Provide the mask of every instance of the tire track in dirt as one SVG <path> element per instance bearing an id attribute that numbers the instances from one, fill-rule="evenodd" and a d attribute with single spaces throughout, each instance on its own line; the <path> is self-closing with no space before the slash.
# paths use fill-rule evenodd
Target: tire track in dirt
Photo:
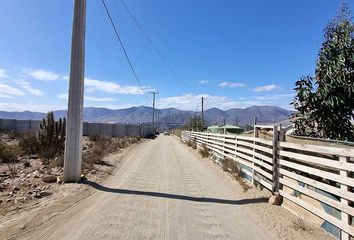
<path id="1" fill-rule="evenodd" d="M 231 200 L 240 192 L 234 191 L 230 194 L 218 179 L 205 167 L 191 150 L 178 142 L 175 138 L 168 136 L 160 136 L 154 140 L 143 143 L 127 156 L 126 163 L 102 186 L 91 184 L 96 188 L 95 193 L 42 226 L 20 239 L 266 239 L 270 239 L 269 235 L 261 226 L 257 226 L 251 218 L 242 210 L 242 206 L 229 203 L 222 203 L 222 200 Z"/>

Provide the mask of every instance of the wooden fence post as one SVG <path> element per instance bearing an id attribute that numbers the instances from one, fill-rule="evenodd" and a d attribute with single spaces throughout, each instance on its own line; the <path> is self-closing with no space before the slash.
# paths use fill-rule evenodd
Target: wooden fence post
<path id="1" fill-rule="evenodd" d="M 255 157 L 255 155 L 253 155 L 252 168 L 251 172 L 252 174 L 252 179 L 251 181 L 254 186 L 255 183 L 255 170 L 254 172 L 255 165 L 254 161 Z M 254 138 L 258 138 L 259 136 L 259 128 L 256 126 L 257 118 L 256 116 L 254 119 Z M 253 145 L 255 145 L 258 143 L 255 141 L 253 141 Z M 256 151 L 256 150 L 254 147 L 253 150 L 254 154 Z"/>
<path id="2" fill-rule="evenodd" d="M 278 126 L 273 126 L 273 153 L 272 151 L 273 159 L 273 180 L 272 178 L 273 182 L 272 191 L 274 192 L 278 192 L 279 188 L 279 177 L 278 170 L 279 172 L 278 161 L 278 138 L 279 140 L 278 131 Z"/>
<path id="3" fill-rule="evenodd" d="M 341 220 L 345 225 L 349 225 L 350 223 L 350 216 L 346 213 L 342 211 L 341 212 Z M 345 232 L 342 229 L 341 234 L 341 240 L 348 240 L 350 239 L 349 234 Z M 344 170 L 340 170 L 340 176 L 344 178 L 348 177 L 348 171 Z M 348 162 L 348 158 L 346 157 L 339 157 L 339 160 L 341 164 Z M 349 187 L 347 185 L 341 184 L 341 190 L 348 191 L 349 191 Z M 349 203 L 347 199 L 341 198 L 341 203 L 345 205 L 349 205 Z"/>
<path id="4" fill-rule="evenodd" d="M 286 141 L 285 133 L 284 128 L 283 130 L 281 123 L 279 126 L 279 141 L 284 141 L 282 142 Z"/>

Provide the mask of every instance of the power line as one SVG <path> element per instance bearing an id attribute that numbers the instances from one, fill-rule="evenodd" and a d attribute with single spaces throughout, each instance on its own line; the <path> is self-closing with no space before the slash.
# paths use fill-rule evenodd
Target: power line
<path id="1" fill-rule="evenodd" d="M 135 79 L 139 85 L 144 95 L 150 104 L 151 101 L 146 94 L 140 82 L 135 70 L 129 57 L 122 41 L 120 37 L 117 29 L 114 23 L 107 6 L 105 2 L 105 0 L 101 0 L 106 12 L 111 24 L 113 28 L 117 38 L 124 53 L 126 59 L 134 75 Z"/>
<path id="2" fill-rule="evenodd" d="M 153 42 L 149 36 L 147 34 L 140 23 L 137 20 L 130 10 L 126 5 L 123 0 L 120 0 L 120 1 L 132 19 L 137 26 L 154 49 L 161 58 L 163 61 L 174 74 L 181 83 L 188 89 L 189 89 L 189 86 L 184 82 L 180 76 L 172 66 L 172 65 L 168 63 L 167 59 L 163 56 L 161 52 Z"/>

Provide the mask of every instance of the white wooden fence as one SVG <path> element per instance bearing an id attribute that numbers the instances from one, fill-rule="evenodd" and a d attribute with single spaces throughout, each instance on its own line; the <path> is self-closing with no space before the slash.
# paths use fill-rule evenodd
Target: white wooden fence
<path id="1" fill-rule="evenodd" d="M 182 141 L 196 141 L 199 149 L 204 143 L 214 154 L 234 160 L 240 163 L 243 172 L 252 183 L 256 184 L 256 182 L 273 192 L 279 192 L 281 196 L 300 206 L 320 218 L 332 224 L 339 229 L 341 239 L 349 239 L 354 236 L 354 225 L 353 221 L 354 211 L 354 149 L 285 142 L 284 134 L 280 126 L 256 126 L 254 136 L 250 136 L 228 135 L 186 131 L 182 132 Z M 262 139 L 258 137 L 258 130 L 262 128 L 272 129 L 274 134 L 271 140 Z M 319 207 L 300 197 L 300 195 L 304 195 L 318 201 L 323 207 Z M 337 215 L 323 209 L 330 208 L 337 212 Z"/>

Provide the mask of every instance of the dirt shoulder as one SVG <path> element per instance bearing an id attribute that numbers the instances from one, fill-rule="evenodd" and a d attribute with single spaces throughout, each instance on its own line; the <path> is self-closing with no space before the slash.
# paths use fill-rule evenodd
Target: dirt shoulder
<path id="1" fill-rule="evenodd" d="M 257 225 L 261 226 L 278 239 L 305 240 L 315 240 L 319 239 L 324 240 L 333 240 L 334 238 L 318 226 L 309 221 L 303 220 L 298 216 L 281 206 L 273 205 L 266 201 L 263 202 L 244 205 L 243 208 L 254 221 Z M 237 192 L 238 197 L 245 199 L 267 199 L 273 194 L 265 188 L 254 186 L 248 182 L 244 181 L 248 186 L 247 190 L 237 181 L 235 179 L 233 175 L 224 171 L 221 165 L 209 158 L 201 158 L 197 151 L 189 147 L 189 150 L 209 172 L 213 174 L 215 179 L 217 179 L 230 193 Z"/>
<path id="2" fill-rule="evenodd" d="M 69 208 L 78 204 L 94 193 L 94 189 L 87 185 L 77 183 L 69 184 L 64 184 L 55 182 L 51 183 L 44 183 L 42 177 L 44 174 L 44 169 L 39 160 L 34 160 L 30 162 L 36 170 L 34 170 L 38 177 L 34 177 L 32 168 L 28 170 L 28 174 L 21 170 L 20 177 L 12 180 L 10 188 L 7 191 L 0 193 L 0 199 L 12 199 L 9 201 L 3 200 L 0 206 L 1 213 L 0 224 L 0 236 L 6 239 L 28 231 L 32 231 L 43 224 L 49 221 L 54 217 L 60 214 Z M 99 183 L 103 183 L 118 169 L 124 164 L 125 156 L 135 149 L 140 143 L 136 143 L 124 149 L 119 150 L 119 152 L 108 154 L 103 160 L 104 164 L 95 164 L 92 170 L 84 169 L 84 175 L 86 179 L 90 181 Z M 45 196 L 36 198 L 26 199 L 26 195 L 32 195 L 32 191 L 27 189 L 33 189 L 34 186 L 40 192 L 46 192 Z M 54 171 L 58 176 L 62 176 L 62 168 L 55 168 Z M 12 190 L 16 185 L 18 182 L 17 190 Z M 23 182 L 29 182 L 25 185 Z"/>

